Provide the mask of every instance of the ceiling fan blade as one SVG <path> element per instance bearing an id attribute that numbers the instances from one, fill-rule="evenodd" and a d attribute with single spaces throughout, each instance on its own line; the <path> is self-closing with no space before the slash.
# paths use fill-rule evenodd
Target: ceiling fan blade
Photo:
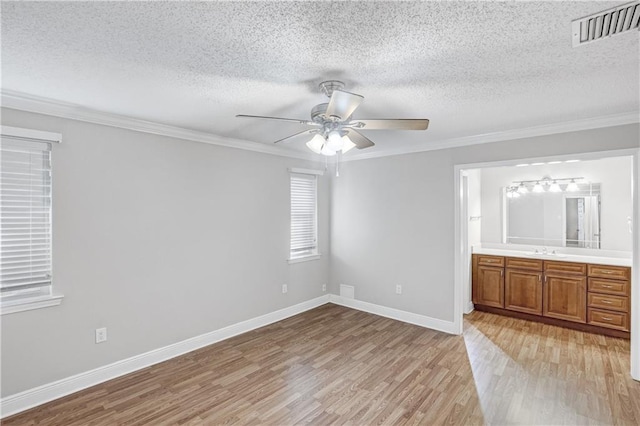
<path id="1" fill-rule="evenodd" d="M 243 114 L 239 114 L 235 117 L 244 118 L 253 118 L 273 120 L 293 122 L 305 125 L 316 126 L 320 126 L 320 124 L 312 121 L 306 120 L 295 119 L 276 117 L 265 116 L 247 115 Z"/>
<path id="2" fill-rule="evenodd" d="M 357 119 L 348 124 L 354 128 L 365 130 L 427 130 L 429 123 L 429 119 Z"/>
<path id="3" fill-rule="evenodd" d="M 317 129 L 310 129 L 312 130 L 307 130 L 291 135 L 276 141 L 273 143 L 287 142 L 291 142 L 290 138 L 291 139 L 295 138 L 302 135 L 307 134 L 317 133 Z"/>
<path id="4" fill-rule="evenodd" d="M 355 144 L 357 149 L 362 149 L 370 147 L 376 145 L 372 141 L 360 133 L 350 128 L 347 135 L 351 141 Z"/>
<path id="5" fill-rule="evenodd" d="M 337 117 L 341 120 L 346 120 L 351 115 L 364 99 L 363 96 L 339 90 L 334 90 L 331 97 L 325 114 L 329 117 Z"/>

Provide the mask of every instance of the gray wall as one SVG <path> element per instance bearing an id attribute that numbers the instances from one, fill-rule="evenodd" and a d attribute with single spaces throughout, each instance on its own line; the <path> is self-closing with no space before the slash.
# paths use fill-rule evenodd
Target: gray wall
<path id="1" fill-rule="evenodd" d="M 286 261 L 289 245 L 289 167 L 323 168 L 300 160 L 180 140 L 87 123 L 4 109 L 1 124 L 63 133 L 63 143 L 53 147 L 54 217 L 54 290 L 65 295 L 62 305 L 2 316 L 2 396 L 6 396 L 161 347 L 320 296 L 322 283 L 328 283 L 329 177 L 319 179 L 319 226 L 320 260 L 289 265 Z M 94 344 L 94 329 L 108 326 L 108 342 Z M 280 292 L 284 282 L 290 287 L 287 295 Z"/>
<path id="2" fill-rule="evenodd" d="M 339 284 L 354 285 L 357 299 L 453 322 L 454 302 L 453 298 L 454 274 L 454 165 L 640 147 L 638 124 L 615 127 L 442 150 L 344 163 L 339 178 L 333 180 L 331 210 L 332 291 L 336 293 Z M 403 295 L 395 295 L 395 284 L 403 285 Z"/>

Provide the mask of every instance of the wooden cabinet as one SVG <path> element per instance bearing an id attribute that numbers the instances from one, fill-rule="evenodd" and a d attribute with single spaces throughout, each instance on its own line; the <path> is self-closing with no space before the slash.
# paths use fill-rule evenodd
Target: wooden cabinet
<path id="1" fill-rule="evenodd" d="M 542 314 L 543 291 L 542 280 L 543 261 L 538 259 L 507 257 L 505 263 L 505 309 L 520 312 L 538 315 Z"/>
<path id="2" fill-rule="evenodd" d="M 472 287 L 473 301 L 477 309 L 599 333 L 628 338 L 630 329 L 630 308 L 631 270 L 627 267 L 580 263 L 557 260 L 547 260 L 474 254 L 472 258 Z"/>
<path id="3" fill-rule="evenodd" d="M 472 257 L 472 299 L 474 304 L 498 308 L 504 308 L 504 257 L 487 255 L 478 255 L 474 254 Z"/>
<path id="4" fill-rule="evenodd" d="M 590 308 L 589 311 L 589 324 L 609 328 L 617 329 L 623 331 L 629 331 L 629 314 L 620 312 L 613 312 Z"/>
<path id="5" fill-rule="evenodd" d="M 545 274 L 544 291 L 543 315 L 549 317 L 570 321 L 585 323 L 587 318 L 586 311 L 586 277 L 582 276 L 575 276 L 556 274 Z"/>
<path id="6" fill-rule="evenodd" d="M 630 268 L 602 265 L 588 265 L 588 293 L 587 324 L 625 331 L 630 331 Z"/>
<path id="7" fill-rule="evenodd" d="M 487 306 L 500 307 L 500 308 L 504 307 L 504 270 L 501 268 L 482 266 L 478 266 L 476 299 L 473 301 L 476 303 Z"/>
<path id="8" fill-rule="evenodd" d="M 589 270 L 588 275 L 591 277 L 596 277 L 609 279 L 624 280 L 628 281 L 630 278 L 630 268 L 626 267 L 613 266 L 601 265 L 589 265 Z"/>
<path id="9" fill-rule="evenodd" d="M 630 286 L 628 281 L 623 281 L 609 280 L 594 278 L 589 277 L 588 282 L 588 291 L 592 292 L 617 295 L 623 296 L 627 296 L 631 293 L 629 290 Z"/>
<path id="10" fill-rule="evenodd" d="M 540 315 L 542 314 L 543 298 L 542 272 L 513 269 L 506 269 L 505 292 L 505 309 L 522 312 Z"/>

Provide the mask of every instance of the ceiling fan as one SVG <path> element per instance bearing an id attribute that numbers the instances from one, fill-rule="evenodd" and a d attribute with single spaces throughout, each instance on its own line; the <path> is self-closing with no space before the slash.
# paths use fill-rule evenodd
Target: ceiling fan
<path id="1" fill-rule="evenodd" d="M 427 130 L 429 123 L 429 119 L 355 119 L 351 116 L 363 100 L 363 96 L 342 90 L 345 85 L 342 81 L 330 80 L 320 83 L 319 87 L 330 99 L 328 103 L 322 103 L 313 107 L 311 111 L 311 120 L 305 120 L 275 117 L 238 114 L 236 117 L 247 118 L 253 118 L 294 122 L 308 126 L 312 128 L 281 139 L 273 143 L 281 143 L 302 135 L 314 135 L 306 144 L 313 152 L 327 156 L 332 156 L 339 152 L 345 153 L 353 148 L 363 149 L 374 146 L 373 142 L 357 130 Z"/>

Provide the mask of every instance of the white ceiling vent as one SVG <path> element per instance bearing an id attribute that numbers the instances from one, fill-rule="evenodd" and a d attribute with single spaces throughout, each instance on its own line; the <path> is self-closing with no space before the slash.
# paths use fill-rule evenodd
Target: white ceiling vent
<path id="1" fill-rule="evenodd" d="M 605 38 L 634 30 L 638 32 L 640 19 L 640 1 L 634 1 L 579 19 L 572 21 L 572 29 L 573 47 L 600 40 Z"/>

